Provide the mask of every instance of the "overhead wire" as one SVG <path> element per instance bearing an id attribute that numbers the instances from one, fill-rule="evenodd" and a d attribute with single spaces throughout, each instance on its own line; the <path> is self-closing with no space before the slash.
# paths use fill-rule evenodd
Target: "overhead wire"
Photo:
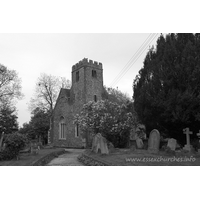
<path id="1" fill-rule="evenodd" d="M 141 49 L 143 45 L 146 44 L 147 41 L 152 37 L 153 37 L 153 34 L 152 33 L 148 35 L 148 36 L 143 43 L 136 52 L 131 58 L 128 62 L 119 73 L 111 83 L 110 85 L 111 85 L 118 79 L 121 74 L 122 72 L 123 74 L 123 72 L 132 61 L 133 60 L 140 49 L 140 47 Z"/>
<path id="2" fill-rule="evenodd" d="M 112 87 L 116 85 L 127 72 L 133 65 L 138 59 L 146 49 L 153 41 L 156 37 L 157 37 L 158 33 L 156 34 L 149 34 L 145 41 L 143 43 L 137 51 L 128 62 L 120 72 L 116 78 L 111 82 L 110 87 Z"/>

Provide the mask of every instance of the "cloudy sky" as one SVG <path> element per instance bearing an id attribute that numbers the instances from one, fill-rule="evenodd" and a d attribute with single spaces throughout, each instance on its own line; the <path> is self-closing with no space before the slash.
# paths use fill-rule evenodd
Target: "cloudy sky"
<path id="1" fill-rule="evenodd" d="M 145 40 L 152 36 L 148 33 L 142 34 L 131 33 L 111 34 L 112 33 L 104 34 L 103 33 L 97 34 L 93 33 L 89 34 L 83 34 L 79 33 L 75 34 L 66 33 L 58 34 L 43 34 L 45 33 L 37 34 L 36 33 L 30 34 L 5 34 L 1 33 L 0 36 L 0 63 L 6 66 L 10 69 L 16 70 L 22 81 L 22 91 L 25 96 L 23 100 L 18 101 L 17 105 L 18 113 L 18 119 L 20 126 L 25 122 L 30 121 L 30 112 L 27 105 L 33 95 L 37 79 L 41 73 L 45 73 L 57 76 L 65 77 L 71 81 L 71 66 L 84 58 L 88 58 L 103 64 L 104 85 L 117 88 L 131 97 L 133 93 L 132 87 L 133 81 L 139 70 L 143 66 L 143 62 L 149 46 L 155 44 L 159 34 L 150 40 Z M 142 44 L 147 48 L 142 49 L 140 48 Z M 131 64 L 130 61 L 134 61 Z"/>

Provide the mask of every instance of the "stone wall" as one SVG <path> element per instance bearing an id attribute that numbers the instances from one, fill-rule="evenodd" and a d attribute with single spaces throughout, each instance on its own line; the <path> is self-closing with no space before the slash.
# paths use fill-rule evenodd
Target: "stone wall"
<path id="1" fill-rule="evenodd" d="M 57 104 L 55 109 L 54 109 L 53 128 L 53 142 L 54 146 L 67 147 L 78 147 L 82 148 L 83 145 L 80 137 L 78 138 L 75 137 L 75 125 L 73 124 L 74 116 L 73 109 L 73 105 L 70 105 L 70 104 L 66 98 L 60 98 L 58 103 Z M 59 124 L 61 116 L 63 116 L 65 121 L 66 127 L 65 132 L 66 136 L 66 139 L 59 139 Z"/>

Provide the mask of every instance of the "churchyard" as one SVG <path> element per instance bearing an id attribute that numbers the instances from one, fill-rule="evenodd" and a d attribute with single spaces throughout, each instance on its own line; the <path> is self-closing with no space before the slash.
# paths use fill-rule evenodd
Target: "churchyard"
<path id="1" fill-rule="evenodd" d="M 162 142 L 159 131 L 155 129 L 150 132 L 149 138 L 143 137 L 143 139 L 139 138 L 137 134 L 134 140 L 130 141 L 130 147 L 125 149 L 115 148 L 107 142 L 105 138 L 101 134 L 97 134 L 93 139 L 92 150 L 86 150 L 84 154 L 87 158 L 87 156 L 96 160 L 111 166 L 200 166 L 200 150 L 193 147 L 190 143 L 190 135 L 194 133 L 188 129 L 190 128 L 185 128 L 182 133 L 186 135 L 186 144 L 182 147 L 178 144 L 176 139 L 172 138 L 167 138 Z M 197 133 L 198 138 L 200 133 Z"/>

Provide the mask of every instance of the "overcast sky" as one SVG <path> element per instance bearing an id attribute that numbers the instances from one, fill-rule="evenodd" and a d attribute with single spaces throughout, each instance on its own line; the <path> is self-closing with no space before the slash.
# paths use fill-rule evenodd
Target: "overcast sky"
<path id="1" fill-rule="evenodd" d="M 98 34 L 93 33 L 89 34 L 83 34 L 79 33 L 75 34 L 66 33 L 58 34 L 41 34 L 30 34 L 26 33 L 22 34 L 6 34 L 0 33 L 0 63 L 6 66 L 10 69 L 16 70 L 22 81 L 22 91 L 25 96 L 23 100 L 18 101 L 17 105 L 18 115 L 18 121 L 21 126 L 24 122 L 28 122 L 30 119 L 30 112 L 27 104 L 33 95 L 37 79 L 41 73 L 45 73 L 57 76 L 65 77 L 71 81 L 71 70 L 72 66 L 84 58 L 87 58 L 102 63 L 103 67 L 104 85 L 116 87 L 123 92 L 128 93 L 131 98 L 133 94 L 132 86 L 133 80 L 143 65 L 143 62 L 149 46 L 155 44 L 159 35 L 149 44 L 144 52 L 140 57 L 121 78 L 115 85 L 110 85 L 113 81 L 120 73 L 123 68 L 127 66 L 127 64 L 150 34 L 147 33 L 143 34 L 130 33 L 112 34 L 111 33 L 105 34 L 102 33 Z"/>

